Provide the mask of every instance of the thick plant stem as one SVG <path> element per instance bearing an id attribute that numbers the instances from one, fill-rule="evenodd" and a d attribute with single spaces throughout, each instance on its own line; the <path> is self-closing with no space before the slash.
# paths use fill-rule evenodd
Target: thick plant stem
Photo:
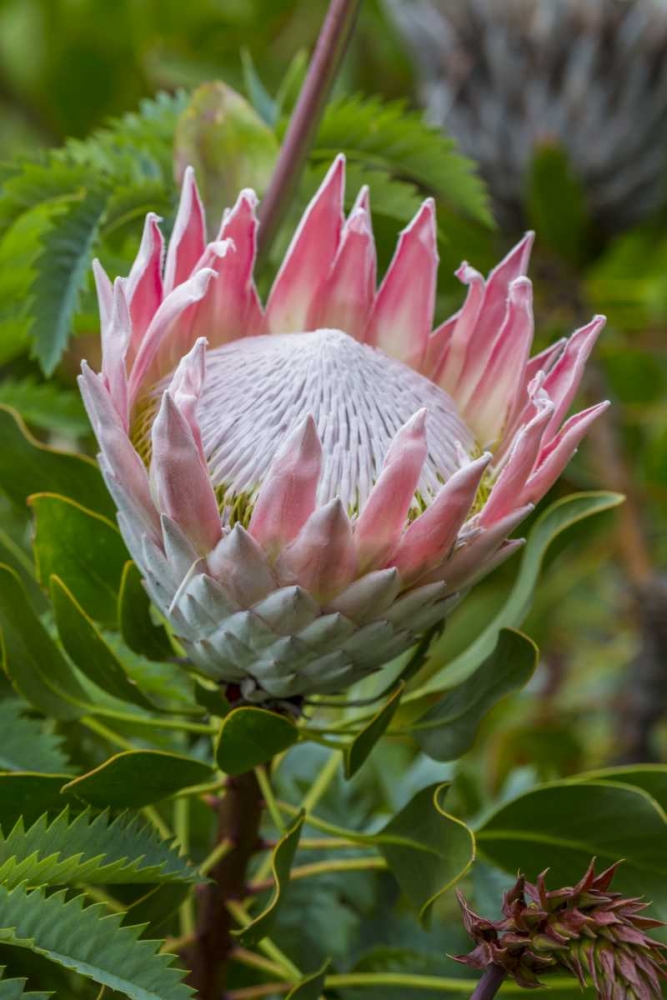
<path id="1" fill-rule="evenodd" d="M 229 900 L 241 900 L 246 894 L 246 875 L 249 862 L 260 842 L 259 832 L 262 810 L 262 797 L 254 771 L 229 779 L 226 792 L 218 804 L 217 843 L 231 845 L 209 872 L 212 884 L 203 886 L 198 900 L 197 917 L 194 939 L 184 956 L 191 971 L 187 982 L 197 990 L 200 1000 L 218 1000 L 224 991 L 227 967 L 231 953 L 237 944 L 231 933 L 233 922 L 226 905 Z"/>
<path id="2" fill-rule="evenodd" d="M 279 229 L 301 175 L 305 161 L 354 27 L 361 0 L 331 0 L 317 43 L 310 66 L 287 130 L 271 182 L 260 207 L 259 254 L 265 257 Z"/>
<path id="3" fill-rule="evenodd" d="M 491 1000 L 497 993 L 505 978 L 505 970 L 499 966 L 492 964 L 487 967 L 483 975 L 471 996 L 470 1000 Z"/>

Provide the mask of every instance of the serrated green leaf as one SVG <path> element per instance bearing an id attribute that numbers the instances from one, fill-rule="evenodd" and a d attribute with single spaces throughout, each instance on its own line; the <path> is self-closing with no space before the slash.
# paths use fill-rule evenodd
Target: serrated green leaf
<path id="1" fill-rule="evenodd" d="M 42 992 L 38 993 L 32 991 L 25 993 L 28 980 L 15 978 L 11 979 L 4 979 L 5 968 L 0 967 L 0 1000 L 49 1000 L 53 993 L 46 993 Z"/>
<path id="2" fill-rule="evenodd" d="M 74 435 L 83 435 L 89 432 L 90 426 L 79 394 L 51 383 L 38 382 L 34 377 L 30 376 L 20 380 L 7 379 L 0 384 L 0 404 L 11 407 L 18 412 L 25 421 L 32 425 L 52 431 L 58 431 Z"/>
<path id="3" fill-rule="evenodd" d="M 63 581 L 84 609 L 94 620 L 112 627 L 116 625 L 118 592 L 128 554 L 118 530 L 112 522 L 65 497 L 54 494 L 36 494 L 29 499 L 35 519 L 34 547 L 38 577 L 44 587 L 48 587 L 52 575 L 56 575 Z"/>
<path id="4" fill-rule="evenodd" d="M 68 769 L 67 757 L 62 749 L 62 738 L 46 731 L 42 722 L 21 714 L 27 706 L 14 698 L 8 698 L 0 702 L 0 732 L 2 736 L 0 743 L 0 771 L 31 771 L 41 773 L 65 773 Z"/>
<path id="5" fill-rule="evenodd" d="M 86 694 L 67 661 L 51 638 L 32 608 L 20 580 L 11 569 L 0 565 L 0 643 L 2 650 L 2 666 L 18 693 L 46 716 L 58 719 L 74 719 L 86 713 Z"/>
<path id="6" fill-rule="evenodd" d="M 83 285 L 87 278 L 93 255 L 93 249 L 108 201 L 108 190 L 102 186 L 85 192 L 80 198 L 70 201 L 57 215 L 53 225 L 42 238 L 42 253 L 34 263 L 35 277 L 31 287 L 31 312 L 32 322 L 30 333 L 33 343 L 33 353 L 46 375 L 51 375 L 64 353 L 71 331 L 72 321 Z"/>
<path id="7" fill-rule="evenodd" d="M 61 793 L 62 786 L 72 776 L 67 774 L 40 774 L 28 772 L 11 772 L 0 775 L 0 826 L 5 832 L 9 831 L 21 816 L 28 823 L 36 821 L 45 811 L 54 812 L 61 812 L 63 801 Z"/>
<path id="8" fill-rule="evenodd" d="M 51 575 L 51 595 L 59 636 L 67 654 L 84 675 L 113 697 L 150 711 L 155 707 L 127 675 L 122 665 L 91 620 L 58 576 Z"/>
<path id="9" fill-rule="evenodd" d="M 456 760 L 470 749 L 482 719 L 498 701 L 525 686 L 533 675 L 537 664 L 538 650 L 534 643 L 521 633 L 507 629 L 501 629 L 495 650 L 464 683 L 446 692 L 441 700 L 410 726 L 410 730 L 424 752 L 434 759 L 442 761 Z"/>
<path id="10" fill-rule="evenodd" d="M 210 766 L 200 761 L 173 753 L 153 750 L 123 751 L 110 758 L 97 768 L 69 782 L 63 789 L 66 793 L 75 795 L 92 805 L 102 808 L 139 808 L 162 800 L 185 788 L 212 780 L 213 771 Z"/>
<path id="11" fill-rule="evenodd" d="M 191 882 L 197 879 L 197 871 L 185 861 L 170 844 L 161 840 L 153 828 L 134 817 L 122 815 L 112 820 L 107 812 L 94 815 L 88 809 L 72 819 L 67 808 L 53 821 L 44 815 L 26 829 L 22 820 L 7 834 L 0 833 L 0 883 L 10 888 L 18 884 L 63 886 L 80 883 L 97 884 L 128 884 L 182 881 Z"/>
<path id="12" fill-rule="evenodd" d="M 297 742 L 299 735 L 297 727 L 291 720 L 274 712 L 252 706 L 245 706 L 233 710 L 223 719 L 216 748 L 216 759 L 221 770 L 228 775 L 235 776 L 250 770 L 272 759 L 275 755 L 284 751 Z"/>
<path id="13" fill-rule="evenodd" d="M 45 446 L 33 438 L 16 412 L 0 405 L 0 490 L 4 491 L 17 506 L 24 508 L 28 495 L 39 493 L 54 493 L 65 496 L 98 513 L 111 517 L 115 517 L 115 508 L 95 462 L 85 456 L 61 451 Z"/>
<path id="14" fill-rule="evenodd" d="M 150 600 L 142 582 L 141 573 L 135 563 L 128 561 L 124 567 L 118 598 L 118 621 L 123 640 L 132 651 L 151 660 L 160 661 L 173 655 L 173 648 L 165 629 L 153 623 L 150 613 Z"/>
<path id="15" fill-rule="evenodd" d="M 67 901 L 65 890 L 48 896 L 41 890 L 28 891 L 21 885 L 9 891 L 0 885 L 0 942 L 27 949 L 134 1000 L 188 1000 L 193 991 L 183 983 L 181 973 L 173 967 L 171 958 L 157 953 L 158 942 L 138 939 L 140 927 L 122 927 L 120 916 L 109 913 L 104 903 L 85 907 L 85 896 L 79 896 Z"/>
<path id="16" fill-rule="evenodd" d="M 467 872 L 474 860 L 475 850 L 474 836 L 467 826 L 444 810 L 442 802 L 449 786 L 440 784 L 427 787 L 418 793 L 374 838 L 377 848 L 381 852 L 404 893 L 418 911 L 424 925 L 428 922 L 432 906 L 436 899 Z"/>
<path id="17" fill-rule="evenodd" d="M 235 933 L 244 946 L 254 946 L 270 933 L 271 927 L 276 917 L 284 896 L 285 887 L 289 881 L 290 873 L 294 860 L 304 822 L 305 815 L 301 814 L 279 841 L 273 852 L 271 860 L 271 868 L 274 884 L 270 899 L 260 914 L 249 924 L 240 931 Z"/>
<path id="18" fill-rule="evenodd" d="M 582 520 L 600 512 L 611 509 L 623 502 L 623 496 L 613 493 L 593 492 L 573 494 L 555 502 L 538 518 L 531 530 L 524 552 L 519 573 L 510 594 L 500 610 L 481 632 L 473 644 L 460 655 L 440 669 L 423 684 L 409 695 L 411 701 L 431 693 L 449 689 L 467 679 L 494 650 L 501 628 L 519 628 L 529 610 L 543 561 L 549 546 L 563 531 Z"/>
<path id="19" fill-rule="evenodd" d="M 330 160 L 340 151 L 344 151 L 350 161 L 383 168 L 396 177 L 408 180 L 448 203 L 456 209 L 487 226 L 493 226 L 487 194 L 483 183 L 476 173 L 474 164 L 459 152 L 454 141 L 426 122 L 421 115 L 407 109 L 404 103 L 357 95 L 332 102 L 327 109 L 317 134 L 310 158 Z"/>
<path id="20" fill-rule="evenodd" d="M 350 779 L 361 767 L 367 759 L 378 741 L 386 731 L 392 720 L 399 705 L 404 688 L 404 684 L 400 683 L 385 703 L 367 725 L 357 734 L 347 750 L 345 756 L 345 776 Z"/>

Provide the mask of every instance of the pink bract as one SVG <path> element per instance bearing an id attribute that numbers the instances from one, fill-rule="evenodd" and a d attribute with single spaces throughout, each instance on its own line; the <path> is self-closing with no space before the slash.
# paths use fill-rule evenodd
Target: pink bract
<path id="1" fill-rule="evenodd" d="M 101 448 L 100 465 L 118 508 L 118 523 L 155 604 L 170 622 L 196 668 L 217 681 L 238 684 L 246 700 L 285 699 L 342 690 L 402 653 L 444 616 L 457 595 L 512 553 L 521 542 L 507 538 L 561 473 L 605 402 L 565 420 L 604 318 L 597 317 L 570 338 L 531 360 L 533 329 L 531 282 L 525 277 L 533 234 L 528 234 L 486 278 L 464 263 L 457 274 L 468 290 L 459 313 L 432 330 L 438 265 L 434 205 L 428 199 L 400 237 L 394 258 L 376 291 L 376 257 L 367 189 L 363 189 L 346 219 L 343 211 L 345 163 L 339 155 L 301 220 L 264 308 L 253 281 L 257 231 L 256 196 L 247 190 L 225 214 L 216 240 L 206 244 L 204 213 L 191 169 L 186 174 L 178 213 L 163 265 L 163 242 L 156 216 L 148 215 L 140 249 L 129 276 L 111 283 L 98 263 L 95 268 L 102 325 L 103 361 L 100 375 L 84 364 L 80 387 Z"/>

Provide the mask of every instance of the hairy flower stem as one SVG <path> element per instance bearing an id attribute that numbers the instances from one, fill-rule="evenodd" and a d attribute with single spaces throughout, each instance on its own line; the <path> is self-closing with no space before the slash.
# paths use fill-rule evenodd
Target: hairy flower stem
<path id="1" fill-rule="evenodd" d="M 318 39 L 312 60 L 286 133 L 271 182 L 260 206 L 259 255 L 265 258 L 286 213 L 301 175 L 309 149 L 320 121 L 329 95 L 350 39 L 361 0 L 332 0 Z"/>
<path id="2" fill-rule="evenodd" d="M 505 978 L 506 973 L 500 966 L 494 965 L 488 966 L 471 996 L 470 1000 L 490 1000 L 495 997 Z"/>
<path id="3" fill-rule="evenodd" d="M 203 887 L 199 896 L 194 940 L 183 956 L 190 968 L 189 985 L 196 989 L 200 1000 L 218 1000 L 224 990 L 227 967 L 232 952 L 237 944 L 231 933 L 233 922 L 226 905 L 227 901 L 243 899 L 246 895 L 246 874 L 249 861 L 257 849 L 263 804 L 260 790 L 254 771 L 229 779 L 227 791 L 217 806 L 218 816 L 216 840 L 218 844 L 225 842 L 232 845 L 209 872 L 212 883 Z"/>

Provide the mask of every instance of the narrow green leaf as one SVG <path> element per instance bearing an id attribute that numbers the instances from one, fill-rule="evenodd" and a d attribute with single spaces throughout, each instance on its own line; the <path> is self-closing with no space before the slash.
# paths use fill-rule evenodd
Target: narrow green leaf
<path id="1" fill-rule="evenodd" d="M 287 995 L 286 1000 L 318 1000 L 322 994 L 327 973 L 331 964 L 331 960 L 327 959 L 319 970 L 304 977 Z"/>
<path id="2" fill-rule="evenodd" d="M 38 613 L 42 614 L 48 610 L 48 600 L 37 582 L 33 558 L 24 547 L 6 531 L 0 528 L 0 563 L 7 566 L 14 571 L 21 581 L 26 590 L 32 605 Z"/>
<path id="3" fill-rule="evenodd" d="M 150 600 L 143 586 L 141 574 L 135 563 L 128 561 L 124 566 L 118 598 L 118 621 L 121 633 L 127 646 L 136 653 L 154 661 L 161 661 L 173 655 L 173 648 L 165 629 L 153 623 L 150 612 Z"/>
<path id="4" fill-rule="evenodd" d="M 36 494 L 29 499 L 35 518 L 34 546 L 38 576 L 43 586 L 48 587 L 52 575 L 58 576 L 93 620 L 112 627 L 116 626 L 118 593 L 125 563 L 127 559 L 127 552 L 119 532 L 110 521 L 65 497 L 53 494 Z"/>
<path id="5" fill-rule="evenodd" d="M 51 596 L 59 635 L 67 654 L 84 675 L 113 697 L 150 711 L 155 707 L 127 675 L 121 663 L 107 644 L 94 624 L 61 580 L 55 574 L 51 579 Z"/>
<path id="6" fill-rule="evenodd" d="M 31 885 L 114 884 L 127 884 L 184 881 L 191 882 L 197 879 L 197 871 L 184 860 L 171 845 L 161 840 L 154 829 L 135 817 L 123 815 L 111 820 L 107 812 L 95 816 L 88 809 L 72 819 L 67 808 L 51 821 L 45 813 L 27 829 L 21 819 L 9 833 L 0 834 L 0 883 L 8 887 L 23 883 Z"/>
<path id="7" fill-rule="evenodd" d="M 63 791 L 75 795 L 94 806 L 120 808 L 138 808 L 155 803 L 174 794 L 184 788 L 212 780 L 213 772 L 211 767 L 195 759 L 167 752 L 152 750 L 134 750 L 122 752 L 110 758 L 97 768 L 75 779 L 64 786 Z"/>
<path id="8" fill-rule="evenodd" d="M 89 509 L 109 517 L 115 516 L 115 508 L 95 462 L 83 455 L 60 451 L 41 444 L 31 436 L 18 414 L 4 406 L 0 405 L 0 490 L 4 491 L 14 503 L 23 508 L 29 495 L 37 493 L 57 493 L 84 505 Z"/>
<path id="9" fill-rule="evenodd" d="M 297 742 L 299 736 L 297 728 L 291 720 L 274 712 L 250 706 L 245 706 L 233 710 L 223 719 L 216 748 L 216 757 L 218 765 L 223 772 L 232 776 L 241 774 L 271 760 L 275 755 L 284 751 Z"/>
<path id="10" fill-rule="evenodd" d="M 538 651 L 534 643 L 522 633 L 507 629 L 501 629 L 495 650 L 463 684 L 446 692 L 441 700 L 409 727 L 423 751 L 434 759 L 442 761 L 456 760 L 470 749 L 482 719 L 501 699 L 525 686 L 532 676 L 537 665 Z"/>
<path id="11" fill-rule="evenodd" d="M 134 1000 L 187 1000 L 193 993 L 182 981 L 182 974 L 172 966 L 170 957 L 157 954 L 159 942 L 139 939 L 140 927 L 122 927 L 120 916 L 109 913 L 104 903 L 85 907 L 85 896 L 79 896 L 67 901 L 66 890 L 47 896 L 40 889 L 29 892 L 21 885 L 9 891 L 0 885 L 0 941 L 6 944 L 25 948 Z"/>
<path id="12" fill-rule="evenodd" d="M 73 719 L 85 714 L 87 697 L 69 664 L 53 641 L 30 605 L 21 582 L 12 570 L 0 565 L 0 643 L 2 647 L 2 666 L 18 693 L 46 716 L 58 719 Z"/>
<path id="13" fill-rule="evenodd" d="M 494 651 L 501 628 L 519 628 L 530 607 L 544 557 L 550 545 L 563 531 L 586 518 L 619 505 L 624 500 L 620 494 L 593 492 L 573 494 L 555 502 L 537 519 L 531 531 L 525 548 L 519 573 L 507 600 L 493 620 L 484 628 L 475 642 L 460 655 L 440 669 L 416 690 L 410 693 L 410 701 L 428 694 L 448 689 L 462 682 Z"/>
<path id="14" fill-rule="evenodd" d="M 52 382 L 38 382 L 32 375 L 20 380 L 7 379 L 0 383 L 0 404 L 13 408 L 29 423 L 52 432 L 56 430 L 68 434 L 79 436 L 89 433 L 90 425 L 80 395 L 76 392 L 59 386 Z"/>
<path id="15" fill-rule="evenodd" d="M 64 783 L 72 777 L 67 774 L 40 774 L 28 772 L 12 772 L 0 775 L 0 819 L 1 829 L 8 833 L 21 816 L 26 823 L 34 822 L 46 811 L 52 812 L 61 810 L 63 803 L 61 792 Z"/>
<path id="16" fill-rule="evenodd" d="M 432 906 L 436 899 L 462 877 L 469 869 L 474 859 L 475 851 L 474 835 L 464 823 L 447 813 L 442 806 L 449 785 L 443 784 L 430 786 L 417 793 L 413 798 L 373 839 L 407 898 L 419 912 L 422 923 L 427 924 Z"/>
<path id="17" fill-rule="evenodd" d="M 356 736 L 347 750 L 345 756 L 345 773 L 347 778 L 351 778 L 361 767 L 365 762 L 379 739 L 383 736 L 391 722 L 399 705 L 405 684 L 401 683 L 374 717 Z"/>
<path id="18" fill-rule="evenodd" d="M 83 285 L 87 278 L 95 244 L 109 195 L 105 187 L 94 187 L 68 202 L 57 215 L 52 226 L 42 240 L 43 252 L 34 264 L 36 275 L 31 288 L 33 323 L 30 330 L 34 345 L 33 353 L 46 375 L 51 375 L 60 360 L 70 335 L 72 321 Z"/>
<path id="19" fill-rule="evenodd" d="M 62 738 L 46 731 L 43 722 L 21 714 L 27 706 L 16 698 L 6 698 L 0 702 L 0 732 L 2 736 L 0 743 L 0 771 L 24 771 L 28 770 L 39 773 L 65 773 L 68 769 L 67 757 L 62 749 Z"/>
<path id="20" fill-rule="evenodd" d="M 240 931 L 235 933 L 244 946 L 254 946 L 270 933 L 270 930 L 284 896 L 284 890 L 289 881 L 290 873 L 298 846 L 299 840 L 304 822 L 303 813 L 294 822 L 284 836 L 280 839 L 273 852 L 271 862 L 271 866 L 274 883 L 270 899 L 264 909 L 253 921 Z"/>
<path id="21" fill-rule="evenodd" d="M 531 880 L 548 867 L 554 886 L 572 885 L 579 879 L 594 856 L 605 866 L 624 859 L 615 881 L 621 891 L 651 899 L 661 919 L 667 917 L 667 817 L 656 801 L 640 788 L 609 781 L 559 781 L 538 787 L 501 806 L 491 815 L 486 817 L 476 835 L 480 852 L 487 860 L 513 874 L 520 869 Z"/>

